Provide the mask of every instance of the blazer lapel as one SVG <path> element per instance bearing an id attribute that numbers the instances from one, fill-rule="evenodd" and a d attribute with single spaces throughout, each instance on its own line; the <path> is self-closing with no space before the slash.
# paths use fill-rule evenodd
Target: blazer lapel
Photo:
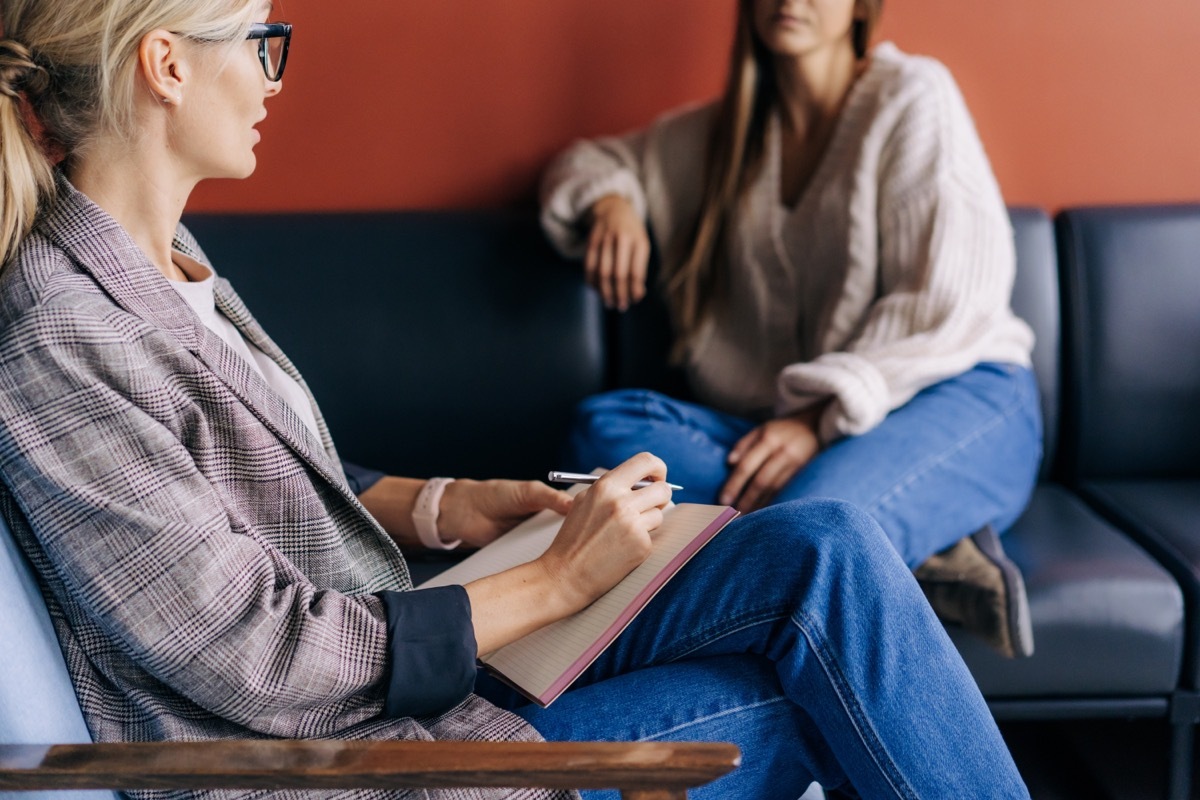
<path id="1" fill-rule="evenodd" d="M 58 181 L 58 198 L 53 210 L 43 220 L 42 229 L 124 310 L 173 335 L 186 348 L 199 358 L 262 423 L 357 506 L 357 500 L 346 484 L 329 432 L 308 388 L 293 365 L 252 318 L 227 281 L 217 278 L 216 294 L 218 307 L 248 339 L 270 356 L 290 376 L 298 381 L 312 404 L 320 434 L 319 443 L 302 420 L 246 361 L 206 327 L 116 220 L 79 192 L 60 174 Z M 206 257 L 182 225 L 174 243 L 184 252 L 208 264 Z"/>
<path id="2" fill-rule="evenodd" d="M 216 357 L 224 363 L 235 358 L 237 363 L 229 365 L 231 369 L 243 367 L 252 374 L 250 383 L 263 389 L 261 400 L 265 402 L 267 414 L 259 416 L 269 427 L 283 422 L 283 429 L 275 431 L 292 444 L 294 449 L 327 477 L 340 485 L 346 483 L 340 469 L 340 461 L 326 423 L 310 389 L 295 366 L 255 320 L 228 281 L 217 276 L 215 291 L 217 307 L 235 326 L 245 338 L 269 357 L 290 377 L 298 383 L 311 407 L 317 423 L 320 441 L 315 440 L 310 429 L 281 397 L 267 386 L 264 380 L 215 336 L 211 337 L 221 346 L 215 352 L 202 345 L 200 356 L 206 359 Z M 256 399 L 252 397 L 246 401 L 254 409 Z"/>

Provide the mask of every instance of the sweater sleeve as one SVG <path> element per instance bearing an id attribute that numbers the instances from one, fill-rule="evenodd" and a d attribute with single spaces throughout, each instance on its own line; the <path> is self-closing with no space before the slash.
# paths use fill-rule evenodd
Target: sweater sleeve
<path id="1" fill-rule="evenodd" d="M 626 197 L 649 226 L 659 247 L 669 246 L 677 232 L 691 230 L 687 222 L 696 216 L 702 192 L 704 161 L 714 105 L 689 106 L 666 113 L 647 128 L 621 136 L 577 141 L 550 163 L 541 183 L 541 223 L 551 242 L 567 257 L 580 258 L 586 252 L 588 214 L 595 201 L 611 193 Z"/>
<path id="2" fill-rule="evenodd" d="M 622 136 L 576 141 L 554 160 L 545 173 L 541 188 L 541 223 L 549 239 L 564 256 L 580 259 L 585 253 L 588 232 L 586 226 L 588 212 L 597 200 L 609 194 L 619 194 L 630 201 L 639 217 L 646 219 L 647 202 L 642 173 L 647 135 L 644 130 Z"/>
<path id="3" fill-rule="evenodd" d="M 945 68 L 931 63 L 926 80 L 911 86 L 881 153 L 878 186 L 878 294 L 860 328 L 845 348 L 781 370 L 777 413 L 787 414 L 829 397 L 831 401 L 822 415 L 819 434 L 823 442 L 865 433 L 924 388 L 973 368 L 985 353 L 1004 352 L 1008 360 L 1027 364 L 1033 333 L 1008 308 L 1016 263 L 1011 227 L 1002 197 L 961 95 Z"/>

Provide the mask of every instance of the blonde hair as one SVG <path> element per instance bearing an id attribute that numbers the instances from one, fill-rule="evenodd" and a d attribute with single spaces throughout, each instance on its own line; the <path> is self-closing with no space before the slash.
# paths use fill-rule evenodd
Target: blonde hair
<path id="1" fill-rule="evenodd" d="M 663 283 L 676 335 L 672 356 L 675 361 L 683 360 L 691 341 L 711 312 L 714 299 L 719 295 L 728 267 L 725 261 L 731 225 L 741 199 L 762 168 L 767 122 L 779 99 L 772 57 L 755 32 L 753 0 L 738 0 L 736 32 L 727 82 L 710 135 L 705 170 L 704 192 L 690 247 L 685 253 L 665 253 Z M 860 60 L 867 56 L 870 40 L 882 9 L 883 0 L 855 0 L 857 13 L 850 34 L 855 53 Z"/>
<path id="2" fill-rule="evenodd" d="M 248 0 L 0 0 L 0 16 L 6 36 L 0 40 L 0 267 L 7 263 L 32 227 L 39 210 L 52 202 L 54 190 L 53 163 L 59 157 L 70 160 L 101 134 L 133 138 L 138 45 L 145 33 L 162 28 L 194 39 L 233 43 L 245 38 L 259 5 Z"/>

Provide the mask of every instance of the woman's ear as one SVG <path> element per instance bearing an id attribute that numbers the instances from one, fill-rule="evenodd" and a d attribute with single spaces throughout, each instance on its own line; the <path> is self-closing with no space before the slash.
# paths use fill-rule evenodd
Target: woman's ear
<path id="1" fill-rule="evenodd" d="M 142 37 L 137 50 L 139 71 L 150 91 L 161 103 L 168 105 L 179 105 L 183 98 L 183 85 L 187 70 L 182 51 L 182 37 L 162 29 L 149 32 Z"/>

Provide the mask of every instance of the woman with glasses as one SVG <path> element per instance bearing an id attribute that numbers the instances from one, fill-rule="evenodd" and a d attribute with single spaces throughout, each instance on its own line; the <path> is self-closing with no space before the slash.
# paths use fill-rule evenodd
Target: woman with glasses
<path id="1" fill-rule="evenodd" d="M 839 503 L 793 505 L 734 521 L 672 582 L 572 690 L 545 710 L 521 704 L 484 679 L 476 689 L 476 656 L 577 611 L 644 560 L 670 494 L 662 461 L 639 453 L 575 498 L 537 482 L 412 480 L 387 475 L 354 493 L 306 384 L 178 222 L 190 192 L 200 179 L 251 175 L 266 100 L 279 93 L 291 31 L 262 0 L 0 0 L 5 36 L 0 45 L 0 507 L 40 578 L 90 732 L 96 741 L 302 738 L 509 739 L 720 739 L 740 744 L 746 764 L 696 797 L 797 797 L 813 778 L 828 786 L 851 784 L 865 797 L 1027 797 L 981 696 L 904 566 L 872 520 Z M 464 586 L 413 591 L 402 550 L 486 544 L 523 517 L 545 507 L 566 514 L 561 534 L 546 554 L 530 564 Z M 444 797 L 514 796 L 511 792 L 445 791 Z"/>
<path id="2" fill-rule="evenodd" d="M 644 448 L 665 458 L 688 501 L 729 503 L 744 511 L 801 498 L 830 497 L 851 501 L 875 517 L 908 565 L 930 578 L 931 598 L 952 621 L 967 622 L 1005 656 L 1029 655 L 1033 648 L 1023 581 L 995 535 L 1013 525 L 1030 498 L 1041 453 L 1041 421 L 1031 361 L 1032 332 L 1009 308 L 1016 256 L 1004 202 L 963 98 L 945 66 L 887 43 L 869 46 L 884 0 L 738 0 L 733 56 L 725 92 L 718 101 L 667 113 L 644 131 L 574 144 L 549 167 L 543 185 L 543 227 L 563 253 L 583 259 L 587 279 L 613 308 L 624 309 L 645 296 L 651 235 L 661 263 L 659 286 L 675 330 L 674 357 L 686 376 L 687 399 L 636 389 L 619 390 L 585 400 L 572 433 L 568 469 L 606 467 Z M 977 586 L 957 586 L 958 575 L 980 576 Z"/>

